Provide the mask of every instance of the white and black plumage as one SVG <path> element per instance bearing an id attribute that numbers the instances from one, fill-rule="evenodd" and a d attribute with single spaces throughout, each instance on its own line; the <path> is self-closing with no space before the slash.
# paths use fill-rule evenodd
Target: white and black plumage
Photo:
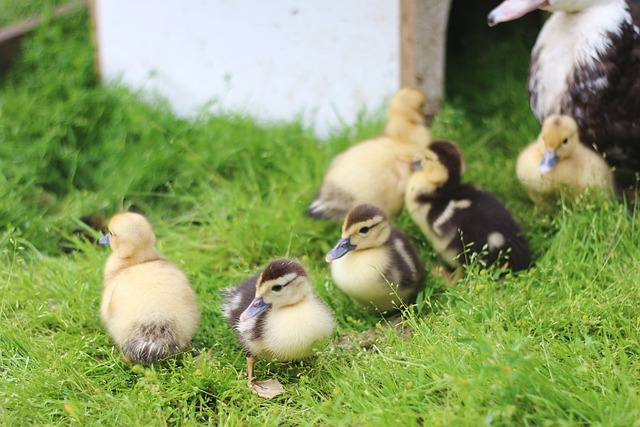
<path id="1" fill-rule="evenodd" d="M 638 2 L 621 0 L 506 0 L 489 14 L 488 19 L 491 25 L 515 19 L 537 8 L 552 12 L 539 34 L 532 52 L 528 85 L 532 110 L 540 123 L 549 115 L 562 114 L 574 117 L 578 123 L 582 142 L 589 147 L 596 146 L 598 151 L 605 153 L 607 162 L 616 167 L 615 176 L 619 185 L 626 186 L 635 184 L 635 173 L 640 170 L 640 34 L 638 28 Z"/>
<path id="2" fill-rule="evenodd" d="M 412 88 L 403 88 L 392 97 L 387 113 L 388 119 L 383 136 L 360 142 L 339 154 L 332 161 L 326 173 L 320 189 L 309 206 L 307 212 L 310 217 L 317 219 L 330 219 L 341 223 L 349 209 L 361 203 L 371 203 L 381 208 L 389 216 L 395 215 L 402 210 L 406 182 L 411 172 L 411 164 L 426 146 L 430 140 L 430 135 L 426 125 L 424 107 L 425 97 L 420 91 Z"/>
<path id="3" fill-rule="evenodd" d="M 424 269 L 418 254 L 410 240 L 404 233 L 392 227 L 383 211 L 378 207 L 368 204 L 362 204 L 353 208 L 348 212 L 342 227 L 342 235 L 335 247 L 328 252 L 325 260 L 329 262 L 334 284 L 356 302 L 369 308 L 382 312 L 390 312 L 414 301 L 417 294 L 424 286 Z"/>
<path id="4" fill-rule="evenodd" d="M 461 152 L 453 143 L 446 141 L 435 141 L 425 150 L 424 157 L 408 182 L 405 204 L 412 217 L 432 243 L 434 250 L 442 256 L 446 262 L 452 266 L 459 266 L 467 264 L 473 254 L 481 254 L 485 262 L 490 265 L 498 261 L 501 266 L 506 263 L 512 271 L 527 269 L 531 262 L 530 250 L 519 225 L 513 216 L 494 195 L 471 184 L 461 182 L 461 174 L 463 162 Z"/>
<path id="5" fill-rule="evenodd" d="M 313 355 L 315 345 L 331 336 L 335 327 L 334 317 L 330 310 L 313 292 L 307 272 L 299 262 L 289 259 L 279 259 L 269 263 L 260 274 L 251 277 L 237 287 L 226 290 L 223 305 L 225 317 L 232 328 L 236 330 L 241 344 L 247 353 L 247 375 L 250 387 L 263 397 L 273 397 L 284 391 L 276 379 L 269 382 L 254 382 L 254 366 L 256 358 L 286 362 L 304 359 Z"/>
<path id="6" fill-rule="evenodd" d="M 101 306 L 101 317 L 106 328 L 127 360 L 138 363 L 149 363 L 160 360 L 177 353 L 186 350 L 197 329 L 200 313 L 196 297 L 187 278 L 177 266 L 161 256 L 154 247 L 155 236 L 147 219 L 141 215 L 129 212 L 116 214 L 109 222 L 109 232 L 98 242 L 103 245 L 110 245 L 113 252 L 109 257 L 105 267 Z"/>

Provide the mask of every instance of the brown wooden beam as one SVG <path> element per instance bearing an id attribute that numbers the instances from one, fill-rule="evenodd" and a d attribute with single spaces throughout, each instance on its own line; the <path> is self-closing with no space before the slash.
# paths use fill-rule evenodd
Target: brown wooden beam
<path id="1" fill-rule="evenodd" d="M 416 21 L 417 17 L 416 4 L 417 0 L 400 0 L 400 13 L 401 17 L 400 30 L 400 42 L 401 60 L 400 80 L 401 87 L 417 87 L 417 81 L 416 77 L 418 73 L 416 65 L 416 56 L 417 52 L 416 47 L 416 30 L 417 26 Z"/>
<path id="2" fill-rule="evenodd" d="M 445 73 L 446 35 L 448 24 L 451 0 L 400 0 L 400 10 L 401 20 L 400 24 L 401 56 L 401 86 L 409 86 L 418 88 L 424 92 L 427 99 L 425 109 L 428 115 L 433 117 L 439 112 L 444 95 Z"/>

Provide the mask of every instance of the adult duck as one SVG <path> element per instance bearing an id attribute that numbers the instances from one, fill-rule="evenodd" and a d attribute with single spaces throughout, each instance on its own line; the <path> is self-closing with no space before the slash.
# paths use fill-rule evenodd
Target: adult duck
<path id="1" fill-rule="evenodd" d="M 640 32 L 637 25 L 640 20 L 640 6 L 638 0 L 506 0 L 488 14 L 489 26 L 512 20 L 536 9 L 542 9 L 553 13 L 542 28 L 532 51 L 528 84 L 531 108 L 540 123 L 551 114 L 563 114 L 573 116 L 578 124 L 582 142 L 586 145 L 604 153 L 608 163 L 616 168 L 615 179 L 622 188 L 635 184 L 635 175 L 640 169 Z"/>

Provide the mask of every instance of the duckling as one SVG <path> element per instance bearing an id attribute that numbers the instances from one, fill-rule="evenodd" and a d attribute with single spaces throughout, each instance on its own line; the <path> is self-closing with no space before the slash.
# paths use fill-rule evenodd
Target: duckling
<path id="1" fill-rule="evenodd" d="M 370 203 L 379 207 L 389 216 L 397 214 L 402 208 L 406 182 L 411 172 L 411 164 L 426 147 L 430 139 L 430 135 L 425 123 L 424 108 L 425 97 L 420 91 L 410 88 L 403 88 L 392 97 L 387 113 L 388 119 L 384 134 L 377 138 L 361 142 L 351 147 L 334 158 L 330 165 L 320 189 L 307 211 L 308 216 L 317 219 L 330 219 L 341 223 L 349 209 L 361 203 Z"/>
<path id="2" fill-rule="evenodd" d="M 112 252 L 107 261 L 104 272 L 104 283 L 100 310 L 103 323 L 126 360 L 136 363 L 151 363 L 186 350 L 198 327 L 200 312 L 196 297 L 187 278 L 178 267 L 161 256 L 154 246 L 156 238 L 147 219 L 140 214 L 125 212 L 114 215 L 108 223 L 109 233 L 99 240 L 100 245 L 110 245 Z"/>
<path id="3" fill-rule="evenodd" d="M 330 265 L 332 276 L 336 285 L 357 303 L 382 312 L 390 312 L 414 301 L 417 294 L 424 286 L 424 270 L 418 254 L 408 237 L 400 231 L 392 227 L 384 212 L 378 207 L 368 204 L 362 204 L 353 208 L 348 212 L 342 227 L 342 236 L 334 248 L 327 253 L 326 260 Z"/>
<path id="4" fill-rule="evenodd" d="M 588 188 L 600 188 L 606 190 L 610 195 L 614 194 L 614 179 L 609 166 L 601 156 L 580 142 L 579 132 L 577 123 L 571 116 L 563 115 L 551 115 L 544 120 L 541 132 L 537 140 L 524 149 L 518 157 L 516 168 L 518 178 L 527 191 L 533 202 L 540 207 L 546 206 L 561 194 L 565 194 L 574 197 Z"/>
<path id="5" fill-rule="evenodd" d="M 301 360 L 313 355 L 315 345 L 332 335 L 335 328 L 334 316 L 329 309 L 314 293 L 306 270 L 299 262 L 291 259 L 278 259 L 269 263 L 260 274 L 251 277 L 237 287 L 226 290 L 223 304 L 225 317 L 232 328 L 236 330 L 241 344 L 247 353 L 247 370 L 248 386 L 261 397 L 271 398 L 285 391 L 275 378 L 265 382 L 254 381 L 254 365 L 257 358 L 284 362 Z"/>
<path id="6" fill-rule="evenodd" d="M 531 262 L 531 257 L 529 247 L 516 220 L 494 195 L 471 184 L 461 182 L 463 163 L 462 154 L 456 145 L 447 141 L 435 141 L 425 150 L 423 159 L 415 165 L 417 169 L 409 179 L 405 201 L 407 208 L 413 219 L 431 242 L 435 250 L 452 267 L 463 266 L 469 262 L 472 254 L 480 254 L 486 263 L 490 265 L 497 261 L 507 262 L 512 272 L 528 268 Z"/>

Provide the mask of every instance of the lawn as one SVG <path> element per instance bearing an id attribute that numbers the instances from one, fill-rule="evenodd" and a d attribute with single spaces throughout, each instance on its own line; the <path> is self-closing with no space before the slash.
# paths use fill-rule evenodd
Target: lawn
<path id="1" fill-rule="evenodd" d="M 145 105 L 139 95 L 117 85 L 101 86 L 96 79 L 87 11 L 80 10 L 37 31 L 27 40 L 21 57 L 10 73 L 0 80 L 0 425 L 263 425 L 430 426 L 527 425 L 640 426 L 640 385 L 639 218 L 625 206 L 593 196 L 557 205 L 550 213 L 536 210 L 515 177 L 515 157 L 540 131 L 529 110 L 525 90 L 528 55 L 536 33 L 535 21 L 489 29 L 472 12 L 452 24 L 446 101 L 432 128 L 433 138 L 457 140 L 467 157 L 467 179 L 496 193 L 520 220 L 534 251 L 535 265 L 528 271 L 498 279 L 496 272 L 473 264 L 460 281 L 450 284 L 433 271 L 439 260 L 405 211 L 393 221 L 417 242 L 427 271 L 426 290 L 405 318 L 413 336 L 399 336 L 379 317 L 365 313 L 334 287 L 323 256 L 341 234 L 336 224 L 311 220 L 303 215 L 333 155 L 357 141 L 381 133 L 383 117 L 363 115 L 358 124 L 321 141 L 297 121 L 262 125 L 248 117 L 204 114 L 193 122 L 174 117 L 161 101 Z M 154 225 L 160 251 L 183 268 L 197 293 L 203 314 L 194 344 L 200 351 L 154 367 L 132 366 L 123 361 L 101 324 L 98 315 L 103 267 L 110 250 L 96 245 L 110 215 L 122 210 L 142 211 Z M 276 374 L 288 392 L 269 401 L 258 398 L 245 386 L 245 356 L 221 315 L 221 289 L 240 282 L 273 258 L 294 256 L 306 264 L 318 295 L 334 310 L 339 323 L 334 339 L 311 360 L 290 365 L 260 362 L 255 366 L 261 378 Z"/>

